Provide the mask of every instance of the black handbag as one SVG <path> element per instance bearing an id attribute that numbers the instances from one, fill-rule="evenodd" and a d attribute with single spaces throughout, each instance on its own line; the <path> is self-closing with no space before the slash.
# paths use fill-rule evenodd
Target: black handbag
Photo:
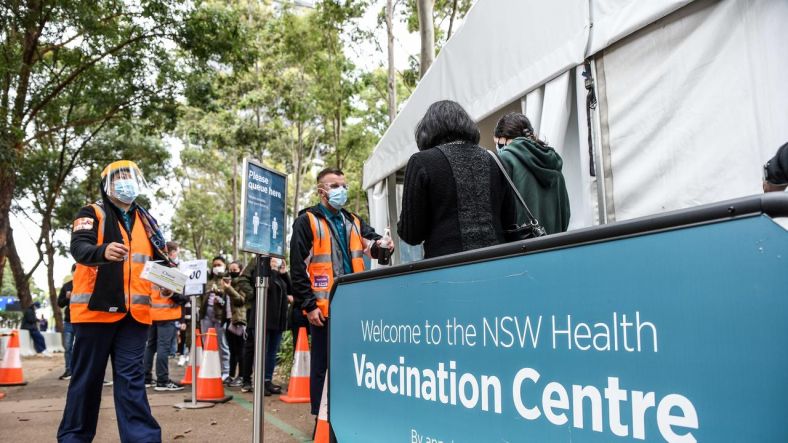
<path id="1" fill-rule="evenodd" d="M 496 154 L 488 150 L 487 152 L 492 156 L 517 198 L 524 208 L 527 220 L 526 223 L 519 225 L 513 225 L 508 228 L 504 227 L 504 237 L 507 242 L 510 242 L 545 236 L 546 232 L 544 228 L 534 216 L 531 212 L 500 160 Z"/>

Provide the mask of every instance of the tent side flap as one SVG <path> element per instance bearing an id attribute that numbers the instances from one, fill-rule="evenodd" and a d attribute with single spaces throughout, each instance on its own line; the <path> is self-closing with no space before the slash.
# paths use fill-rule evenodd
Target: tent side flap
<path id="1" fill-rule="evenodd" d="M 439 100 L 450 99 L 461 103 L 473 118 L 478 120 L 525 94 L 529 90 L 582 62 L 589 32 L 588 2 L 584 0 L 567 0 L 559 2 L 548 2 L 537 0 L 480 0 L 469 12 L 463 25 L 445 46 L 383 137 L 364 167 L 364 187 L 368 189 L 405 165 L 410 155 L 416 151 L 413 130 L 429 105 Z"/>

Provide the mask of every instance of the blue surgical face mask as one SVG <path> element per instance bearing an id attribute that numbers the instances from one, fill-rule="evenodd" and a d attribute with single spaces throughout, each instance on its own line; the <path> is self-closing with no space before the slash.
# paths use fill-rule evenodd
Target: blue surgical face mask
<path id="1" fill-rule="evenodd" d="M 348 192 L 347 188 L 343 187 L 340 187 L 329 190 L 328 195 L 328 202 L 334 209 L 339 210 L 343 208 L 346 203 L 348 199 Z"/>
<path id="2" fill-rule="evenodd" d="M 139 194 L 139 189 L 136 181 L 131 179 L 119 179 L 114 182 L 114 197 L 126 204 L 131 204 Z"/>

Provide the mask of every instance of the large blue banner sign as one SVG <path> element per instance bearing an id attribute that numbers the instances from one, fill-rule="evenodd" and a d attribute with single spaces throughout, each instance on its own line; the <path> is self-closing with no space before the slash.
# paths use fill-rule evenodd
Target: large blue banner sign
<path id="1" fill-rule="evenodd" d="M 342 283 L 336 289 L 331 306 L 329 417 L 340 442 L 600 442 L 623 441 L 714 442 L 788 442 L 788 231 L 762 215 L 585 245 L 387 277 Z"/>
<path id="2" fill-rule="evenodd" d="M 242 200 L 241 250 L 257 254 L 285 257 L 285 229 L 286 223 L 285 216 L 287 183 L 285 175 L 273 170 L 264 167 L 258 163 L 245 158 Z"/>

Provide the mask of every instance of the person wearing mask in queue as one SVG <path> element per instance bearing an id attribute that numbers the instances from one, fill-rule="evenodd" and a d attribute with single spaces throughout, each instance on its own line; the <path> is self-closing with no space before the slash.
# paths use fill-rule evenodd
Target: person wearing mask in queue
<path id="1" fill-rule="evenodd" d="M 420 151 L 412 155 L 406 167 L 402 208 L 398 225 L 398 232 L 401 239 L 413 246 L 423 242 L 425 259 L 505 243 L 504 230 L 515 223 L 513 194 L 500 169 L 489 153 L 478 145 L 480 134 L 476 124 L 458 103 L 446 100 L 432 104 L 416 127 L 415 135 L 417 147 Z"/>
<path id="2" fill-rule="evenodd" d="M 273 383 L 273 375 L 277 360 L 277 356 L 283 331 L 287 329 L 287 319 L 288 301 L 292 290 L 292 286 L 283 260 L 278 258 L 272 258 L 266 309 L 266 332 L 264 348 L 265 350 L 264 395 L 269 396 L 282 393 L 281 386 Z M 244 293 L 252 294 L 247 299 L 247 338 L 244 346 L 242 372 L 242 392 L 253 392 L 252 378 L 255 352 L 254 344 L 256 313 L 256 293 L 252 283 L 256 281 L 256 268 L 255 263 L 251 263 L 244 271 L 240 279 L 240 286 Z"/>
<path id="3" fill-rule="evenodd" d="M 296 306 L 292 290 L 291 289 L 288 293 L 289 312 L 288 317 L 288 325 L 293 342 L 294 348 L 297 344 L 297 341 L 300 329 L 304 327 L 308 338 L 310 335 L 310 325 L 304 312 L 300 306 Z M 283 260 L 281 272 L 288 280 L 290 282 L 290 276 L 285 262 Z M 292 288 L 292 283 L 290 283 L 290 287 Z"/>
<path id="4" fill-rule="evenodd" d="M 185 388 L 169 378 L 169 362 L 168 358 L 170 354 L 173 340 L 177 335 L 176 321 L 182 317 L 182 307 L 189 298 L 181 294 L 172 294 L 167 297 L 163 296 L 159 288 L 154 285 L 153 289 L 151 311 L 151 318 L 153 322 L 149 331 L 144 360 L 145 369 L 146 387 L 153 387 L 157 391 L 178 391 Z M 178 247 L 177 243 L 166 242 L 168 257 L 173 264 L 177 264 Z M 152 373 L 155 354 L 156 380 L 153 380 Z"/>
<path id="5" fill-rule="evenodd" d="M 565 181 L 562 171 L 562 158 L 554 149 L 538 139 L 528 118 L 521 113 L 511 112 L 499 119 L 494 132 L 494 138 L 500 158 L 512 180 L 534 216 L 545 229 L 547 234 L 565 232 L 568 228 L 570 216 L 570 204 Z M 517 222 L 520 226 L 528 221 L 524 208 L 517 203 Z"/>
<path id="6" fill-rule="evenodd" d="M 199 318 L 201 319 L 201 333 L 206 334 L 210 328 L 215 328 L 220 354 L 222 381 L 226 381 L 229 376 L 229 347 L 227 343 L 225 332 L 225 324 L 231 317 L 231 307 L 225 292 L 225 285 L 221 282 L 227 271 L 226 260 L 221 256 L 216 256 L 212 261 L 212 265 L 210 275 L 211 278 L 206 285 L 206 294 L 201 297 Z"/>
<path id="7" fill-rule="evenodd" d="M 74 339 L 73 327 L 71 323 L 69 304 L 73 288 L 73 275 L 77 265 L 73 263 L 68 281 L 61 287 L 57 301 L 58 306 L 63 310 L 63 335 L 62 337 L 64 349 L 64 354 L 65 372 L 58 378 L 61 380 L 70 380 L 72 374 L 71 369 L 71 357 Z"/>
<path id="8" fill-rule="evenodd" d="M 273 375 L 283 332 L 288 328 L 288 312 L 289 300 L 293 293 L 291 280 L 286 271 L 286 264 L 284 260 L 277 258 L 271 258 L 271 275 L 266 310 L 266 341 L 265 348 L 266 352 L 265 359 L 265 390 L 264 395 L 268 396 L 282 393 L 281 386 L 273 383 Z"/>
<path id="9" fill-rule="evenodd" d="M 111 163 L 101 173 L 101 200 L 80 209 L 73 223 L 70 250 L 77 264 L 70 301 L 70 313 L 75 332 L 75 340 L 72 355 L 72 373 L 62 419 L 57 436 L 59 442 L 88 442 L 95 438 L 101 401 L 102 382 L 108 359 L 112 360 L 115 412 L 121 442 L 161 442 L 161 428 L 152 415 L 145 389 L 143 359 L 148 330 L 151 323 L 151 307 L 152 283 L 139 277 L 148 259 L 172 266 L 166 254 L 166 244 L 155 219 L 141 206 L 135 203 L 136 198 L 147 187 L 142 173 L 134 162 L 124 160 Z"/>
<path id="10" fill-rule="evenodd" d="M 246 297 L 244 293 L 240 288 L 241 263 L 234 261 L 228 266 L 228 273 L 222 280 L 223 290 L 228 297 L 231 309 L 231 316 L 225 330 L 225 334 L 228 344 L 230 357 L 229 366 L 229 376 L 225 383 L 232 387 L 238 387 L 242 385 L 242 364 L 247 322 L 246 305 Z"/>
<path id="11" fill-rule="evenodd" d="M 300 212 L 294 223 L 290 246 L 291 275 L 295 305 L 305 310 L 311 329 L 312 343 L 310 353 L 310 382 L 311 414 L 318 415 L 328 363 L 328 350 L 329 296 L 335 278 L 342 275 L 365 271 L 364 254 L 377 258 L 379 250 L 379 241 L 382 237 L 356 215 L 343 208 L 348 201 L 348 188 L 344 173 L 337 168 L 326 168 L 317 175 L 317 191 L 321 202 Z M 393 243 L 388 248 L 393 251 Z"/>

